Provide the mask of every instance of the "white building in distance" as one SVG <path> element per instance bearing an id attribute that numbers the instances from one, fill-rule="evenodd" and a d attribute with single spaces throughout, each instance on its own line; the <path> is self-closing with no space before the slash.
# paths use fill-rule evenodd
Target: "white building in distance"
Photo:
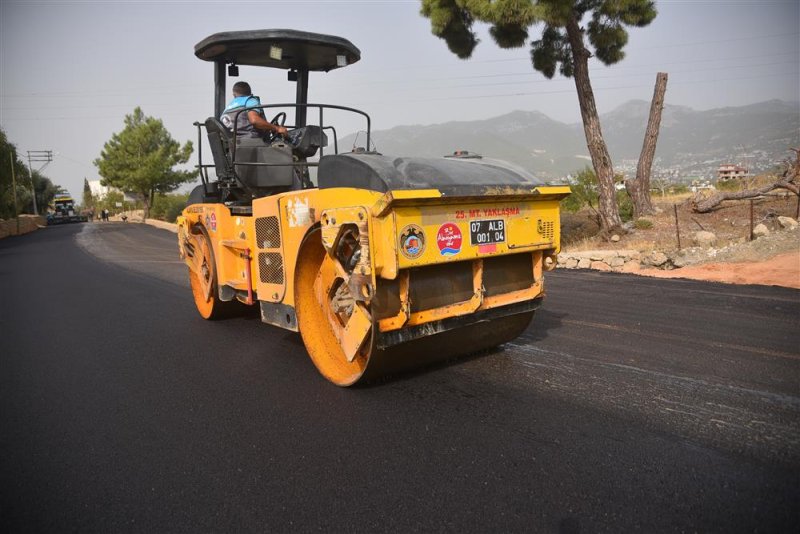
<path id="1" fill-rule="evenodd" d="M 125 193 L 116 188 L 108 186 L 104 186 L 101 184 L 101 180 L 92 180 L 88 182 L 92 196 L 100 200 L 104 199 L 109 192 L 122 192 L 125 202 L 135 203 L 140 199 L 128 193 Z"/>

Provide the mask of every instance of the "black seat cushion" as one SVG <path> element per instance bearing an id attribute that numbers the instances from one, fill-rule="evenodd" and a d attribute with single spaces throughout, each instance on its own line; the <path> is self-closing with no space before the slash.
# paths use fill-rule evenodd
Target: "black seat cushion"
<path id="1" fill-rule="evenodd" d="M 209 117 L 205 122 L 208 140 L 214 161 L 217 179 L 228 180 L 234 178 L 234 172 L 230 157 L 230 147 L 232 140 L 232 134 L 216 117 Z"/>

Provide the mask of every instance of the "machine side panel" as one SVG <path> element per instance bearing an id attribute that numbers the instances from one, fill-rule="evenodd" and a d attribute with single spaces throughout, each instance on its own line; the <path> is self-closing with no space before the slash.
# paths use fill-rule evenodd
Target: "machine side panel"
<path id="1" fill-rule="evenodd" d="M 188 207 L 179 221 L 179 225 L 186 233 L 191 233 L 194 226 L 201 226 L 205 228 L 209 236 L 215 257 L 219 290 L 220 300 L 231 300 L 240 292 L 246 292 L 253 287 L 248 272 L 254 272 L 252 253 L 248 256 L 247 251 L 253 249 L 253 224 L 252 217 L 232 214 L 225 205 L 216 204 L 196 204 Z"/>

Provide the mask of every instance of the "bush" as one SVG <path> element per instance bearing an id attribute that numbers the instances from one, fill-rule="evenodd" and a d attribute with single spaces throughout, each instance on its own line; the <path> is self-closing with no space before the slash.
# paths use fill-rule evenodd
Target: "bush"
<path id="1" fill-rule="evenodd" d="M 584 170 L 580 171 L 570 183 L 571 193 L 568 197 L 561 201 L 561 207 L 568 212 L 574 213 L 587 206 L 593 209 L 597 206 L 598 193 L 597 190 L 597 180 L 594 172 L 590 167 L 586 167 Z"/>
<path id="2" fill-rule="evenodd" d="M 670 188 L 670 193 L 673 194 L 678 195 L 687 193 L 691 192 L 688 186 L 682 184 L 678 184 Z"/>
<path id="3" fill-rule="evenodd" d="M 188 193 L 183 194 L 178 194 L 160 195 L 156 196 L 150 211 L 150 217 L 172 223 L 174 223 L 185 207 L 188 199 Z"/>
<path id="4" fill-rule="evenodd" d="M 648 229 L 652 229 L 654 225 L 652 220 L 644 218 L 638 218 L 634 223 L 634 228 L 642 230 Z"/>
<path id="5" fill-rule="evenodd" d="M 101 199 L 95 200 L 94 205 L 94 210 L 95 216 L 98 216 L 103 209 L 107 209 L 111 215 L 116 215 L 125 208 L 118 207 L 117 204 L 123 204 L 126 209 L 131 209 L 130 203 L 125 203 L 123 193 L 111 190 Z"/>
<path id="6" fill-rule="evenodd" d="M 715 185 L 716 190 L 734 192 L 740 190 L 741 186 L 740 182 L 736 180 L 730 180 L 726 181 L 718 181 Z"/>
<path id="7" fill-rule="evenodd" d="M 627 222 L 632 220 L 633 216 L 633 203 L 630 197 L 625 190 L 621 191 L 616 191 L 616 198 L 618 206 L 620 218 L 621 218 L 622 222 Z"/>

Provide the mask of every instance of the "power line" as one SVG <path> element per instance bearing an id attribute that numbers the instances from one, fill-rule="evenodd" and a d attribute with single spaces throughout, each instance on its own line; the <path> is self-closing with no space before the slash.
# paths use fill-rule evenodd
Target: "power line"
<path id="1" fill-rule="evenodd" d="M 560 90 L 507 93 L 498 93 L 479 95 L 451 96 L 434 98 L 383 101 L 363 102 L 359 106 L 393 103 L 414 103 L 492 98 L 499 98 L 574 93 L 574 88 Z M 671 85 L 692 85 L 708 83 L 716 83 L 734 81 L 740 81 L 752 79 L 762 79 L 763 75 L 751 76 L 711 79 L 707 80 L 686 80 L 670 81 Z M 94 120 L 107 119 L 107 116 L 82 116 L 54 117 L 26 117 L 3 119 L 7 121 L 23 121 L 72 120 Z M 652 84 L 637 84 L 631 85 L 604 87 L 593 87 L 595 93 L 599 92 L 625 89 L 652 88 Z M 198 113 L 189 112 L 185 113 L 163 115 L 162 117 L 180 118 L 195 118 Z M 776 74 L 772 78 L 789 77 L 787 76 L 797 77 L 800 72 L 795 71 Z"/>
<path id="2" fill-rule="evenodd" d="M 788 62 L 783 62 L 769 63 L 754 65 L 745 65 L 721 67 L 713 67 L 700 70 L 695 69 L 691 70 L 685 70 L 669 71 L 669 75 L 725 70 L 730 70 L 738 68 L 749 68 L 766 66 L 785 65 L 794 65 L 798 63 L 791 61 Z M 545 83 L 552 82 L 552 80 L 534 80 L 532 81 L 502 82 L 496 83 L 474 84 L 451 86 L 446 86 L 442 88 L 479 87 L 483 87 L 503 85 L 515 85 L 537 83 Z M 608 76 L 598 76 L 590 78 L 594 81 L 598 79 L 620 79 L 653 76 L 653 71 L 621 76 L 612 75 Z M 567 81 L 572 79 L 564 79 Z"/>
<path id="3" fill-rule="evenodd" d="M 800 36 L 800 32 L 785 33 L 732 38 L 728 39 L 690 42 L 641 47 L 636 47 L 636 50 L 643 50 L 691 46 L 752 40 L 757 39 L 765 39 L 777 37 Z M 129 93 L 110 92 L 112 93 L 80 91 L 68 91 L 66 92 L 44 93 L 33 93 L 0 95 L 1 98 L 52 97 L 61 96 L 128 96 Z M 139 87 L 144 90 L 151 89 L 163 89 L 198 88 L 198 92 L 193 94 L 201 94 L 198 84 L 170 84 L 157 86 L 149 85 Z M 516 61 L 530 61 L 530 57 L 527 55 L 522 57 L 479 60 L 470 60 L 469 63 L 498 63 Z M 403 67 L 395 67 L 394 70 L 402 70 L 432 68 L 440 68 L 451 65 L 436 64 L 438 65 L 411 65 Z M 661 65 L 714 61 L 724 61 L 724 58 L 710 58 L 709 59 L 678 61 L 661 63 Z M 777 55 L 795 54 L 795 52 L 783 52 L 783 53 L 754 56 L 739 56 L 734 59 L 740 59 L 766 57 Z M 615 68 L 638 68 L 645 65 L 615 65 Z M 165 94 L 156 91 L 154 95 Z M 97 3 L 103 3 L 103 0 L 97 0 Z M 137 96 L 143 93 L 137 91 Z M 208 91 L 202 90 L 203 95 Z"/>
<path id="4" fill-rule="evenodd" d="M 424 78 L 415 81 L 428 82 L 492 78 L 504 78 L 522 76 L 538 76 L 539 72 L 531 70 L 527 72 L 490 74 L 452 77 Z M 731 65 L 705 68 L 701 70 L 688 70 L 670 71 L 670 73 L 678 73 L 701 72 L 712 70 L 726 70 L 740 68 L 752 68 L 797 63 L 789 60 L 789 62 L 753 63 Z M 665 62 L 657 64 L 623 65 L 614 67 L 618 69 L 644 68 L 648 67 L 661 68 L 665 65 L 716 62 L 727 61 L 724 59 L 706 58 L 683 61 Z M 384 80 L 362 83 L 335 84 L 326 86 L 334 88 L 338 85 L 345 85 L 349 87 L 390 84 L 396 86 L 405 80 Z M 740 56 L 731 59 L 756 59 L 792 55 L 797 55 L 793 52 L 781 52 L 783 53 Z M 79 95 L 85 98 L 95 98 L 99 96 L 138 97 L 143 93 L 130 94 L 126 93 L 95 93 L 91 95 Z M 629 74 L 625 75 L 615 74 L 607 76 L 592 76 L 592 80 L 601 79 L 618 79 L 627 77 L 650 76 L 651 72 L 639 74 Z M 69 106 L 73 108 L 113 108 L 129 107 L 129 104 L 95 104 L 83 106 Z M 516 84 L 523 83 L 551 83 L 555 80 L 543 79 L 524 82 L 507 82 Z M 33 98 L 35 95 L 2 95 L 0 98 Z M 60 109 L 64 106 L 35 106 L 39 109 Z M 503 84 L 472 84 L 461 87 L 472 87 L 498 85 Z M 199 91 L 195 93 L 182 92 L 184 96 L 189 94 L 199 96 L 209 91 Z M 27 107 L 22 108 L 14 107 L 0 106 L 6 110 L 30 109 Z M 144 93 L 149 96 L 156 96 L 169 93 L 160 92 Z M 169 104 L 149 104 L 148 107 L 157 107 Z M 49 96 L 58 96 L 58 92 Z"/>
<path id="5" fill-rule="evenodd" d="M 670 44 L 641 47 L 637 47 L 637 49 L 645 50 L 652 49 L 672 48 L 710 44 L 744 41 L 748 41 L 756 39 L 763 39 L 779 37 L 800 36 L 800 32 L 792 32 L 790 33 L 774 34 L 770 35 L 743 37 L 732 38 L 720 40 L 699 41 L 675 44 Z M 760 5 L 763 2 L 755 2 Z"/>
<path id="6" fill-rule="evenodd" d="M 534 71 L 522 73 L 509 73 L 455 77 L 425 78 L 416 81 L 438 83 L 444 81 L 495 78 L 504 78 L 524 76 L 529 77 L 538 77 L 539 73 Z M 796 64 L 796 61 L 786 61 L 782 62 L 762 63 L 753 63 L 704 68 L 700 69 L 688 69 L 668 72 L 672 73 L 704 72 L 711 70 L 726 70 L 740 68 L 754 68 L 766 66 L 789 64 Z M 591 80 L 604 79 L 617 79 L 630 77 L 651 76 L 652 70 L 643 73 L 633 74 L 623 74 L 595 75 L 591 76 Z M 347 84 L 348 87 L 352 87 L 368 85 L 385 85 L 389 84 L 395 87 L 402 84 L 404 80 L 383 80 L 364 84 Z M 522 82 L 507 82 L 511 83 L 551 83 L 561 81 L 569 81 L 569 78 L 559 78 L 555 80 L 541 78 L 534 80 L 530 80 Z M 659 69 L 670 62 L 659 65 L 653 64 L 651 68 Z M 690 63 L 705 62 L 709 60 L 698 60 Z M 483 84 L 474 84 L 468 86 L 479 86 Z M 771 55 L 766 55 L 761 57 L 771 57 Z M 486 85 L 501 85 L 499 84 L 485 84 Z M 774 54 L 777 56 L 786 54 Z M 678 64 L 683 62 L 673 62 Z"/>
<path id="7" fill-rule="evenodd" d="M 646 68 L 651 67 L 660 68 L 666 65 L 693 63 L 718 62 L 729 61 L 727 58 L 707 58 L 690 60 L 631 65 L 613 65 L 614 69 L 619 69 Z M 531 71 L 516 73 L 507 73 L 450 77 L 446 78 L 451 80 L 460 79 L 485 78 L 511 76 L 531 76 L 539 74 L 538 71 L 530 70 Z M 796 52 L 784 52 L 780 53 L 755 55 L 751 56 L 739 56 L 730 59 L 757 59 L 771 57 L 788 55 L 797 56 Z M 590 65 L 590 71 L 594 72 L 605 71 L 612 66 L 604 66 L 593 69 Z M 432 78 L 429 80 L 437 80 L 442 78 L 436 79 Z M 743 66 L 750 66 L 753 64 L 748 64 Z M 733 67 L 738 67 L 741 65 L 734 65 Z M 378 84 L 383 82 L 374 82 Z M 596 79 L 593 75 L 592 79 Z"/>
<path id="8" fill-rule="evenodd" d="M 495 94 L 461 96 L 451 96 L 438 98 L 406 100 L 402 101 L 396 100 L 392 102 L 418 103 L 438 101 L 463 100 L 489 98 L 496 98 L 545 95 L 553 94 L 574 93 L 575 88 L 561 90 L 543 91 Z M 715 83 L 733 81 L 739 81 L 751 79 L 760 79 L 764 76 L 751 76 L 749 77 L 741 77 L 694 81 L 683 81 L 671 82 L 672 84 L 685 85 L 691 85 L 703 83 Z M 632 85 L 607 87 L 597 87 L 593 88 L 593 92 L 599 92 L 613 90 L 641 88 L 652 88 L 651 84 Z M 773 77 L 777 77 L 791 76 L 796 77 L 799 73 L 797 71 L 778 74 Z M 369 104 L 381 104 L 386 103 L 381 101 L 377 101 Z"/>
<path id="9" fill-rule="evenodd" d="M 733 38 L 727 39 L 702 41 L 686 42 L 675 44 L 636 47 L 636 50 L 643 50 L 681 47 L 742 41 L 748 41 L 758 39 L 766 39 L 780 37 L 800 36 L 800 32 L 786 33 Z M 476 60 L 468 60 L 472 63 L 496 63 L 518 61 L 530 61 L 530 55 L 511 58 Z M 399 69 L 407 70 L 409 68 L 442 68 L 442 64 L 436 65 L 401 67 Z"/>

